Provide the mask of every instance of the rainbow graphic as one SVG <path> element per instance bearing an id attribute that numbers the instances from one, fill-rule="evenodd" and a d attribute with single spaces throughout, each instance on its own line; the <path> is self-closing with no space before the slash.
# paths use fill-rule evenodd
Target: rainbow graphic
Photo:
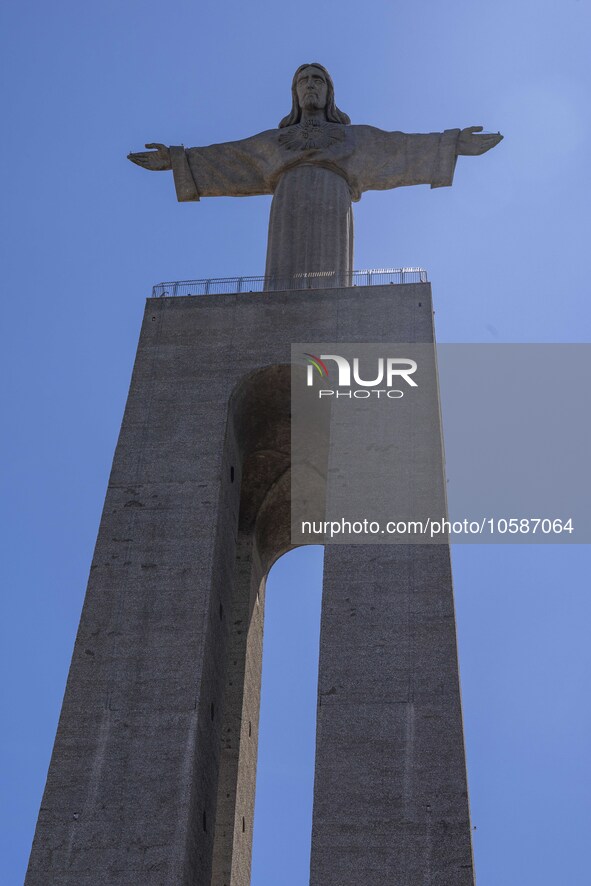
<path id="1" fill-rule="evenodd" d="M 328 370 L 325 364 L 319 357 L 309 353 L 305 353 L 305 357 L 307 357 L 309 366 L 315 368 L 322 378 L 327 378 L 329 374 Z"/>

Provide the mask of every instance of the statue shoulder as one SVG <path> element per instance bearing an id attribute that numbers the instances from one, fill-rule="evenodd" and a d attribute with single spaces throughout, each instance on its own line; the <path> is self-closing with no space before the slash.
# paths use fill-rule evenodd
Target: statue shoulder
<path id="1" fill-rule="evenodd" d="M 404 137 L 405 133 L 398 131 L 392 131 L 386 130 L 370 125 L 352 125 L 347 127 L 347 128 L 355 131 L 355 135 L 358 139 L 369 140 L 377 140 L 390 139 L 400 137 Z"/>
<path id="2" fill-rule="evenodd" d="M 246 151 L 255 150 L 266 145 L 273 144 L 277 141 L 278 129 L 271 129 L 240 139 L 230 141 L 213 143 L 200 147 L 191 148 L 189 151 L 193 150 L 197 151 L 230 148 L 241 149 Z"/>

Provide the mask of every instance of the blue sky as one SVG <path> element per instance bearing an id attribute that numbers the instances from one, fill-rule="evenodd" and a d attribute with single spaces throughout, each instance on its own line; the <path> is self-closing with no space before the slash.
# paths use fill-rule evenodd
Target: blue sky
<path id="1" fill-rule="evenodd" d="M 591 311 L 587 278 L 589 183 L 589 5 L 579 0 L 356 2 L 301 4 L 250 2 L 156 4 L 151 0 L 88 4 L 64 0 L 50 4 L 23 1 L 5 4 L 2 15 L 5 120 L 2 200 L 4 433 L 2 438 L 3 562 L 3 733 L 2 882 L 21 884 L 41 797 L 112 457 L 122 416 L 145 298 L 156 281 L 263 272 L 270 197 L 204 200 L 198 204 L 177 205 L 170 174 L 149 174 L 126 162 L 125 155 L 150 141 L 199 145 L 239 138 L 275 126 L 289 108 L 291 74 L 300 63 L 318 59 L 332 72 L 339 106 L 356 122 L 415 133 L 476 124 L 506 134 L 501 146 L 481 158 L 459 158 L 454 188 L 430 191 L 426 186 L 365 195 L 355 209 L 356 267 L 424 266 L 433 285 L 438 340 L 450 342 L 588 342 Z M 582 886 L 587 883 L 588 784 L 589 548 L 578 546 L 465 546 L 454 547 L 453 558 L 476 866 L 479 886 Z M 306 884 L 306 849 L 313 728 L 321 551 L 296 551 L 277 564 L 269 582 L 261 763 L 253 886 L 276 886 L 278 859 L 293 858 L 281 886 Z M 287 772 L 281 756 L 281 729 L 290 734 L 281 705 L 299 697 L 310 740 Z M 295 684 L 293 644 L 278 643 L 294 605 L 306 642 L 300 647 L 307 666 Z M 274 821 L 290 836 L 287 844 L 271 829 Z"/>

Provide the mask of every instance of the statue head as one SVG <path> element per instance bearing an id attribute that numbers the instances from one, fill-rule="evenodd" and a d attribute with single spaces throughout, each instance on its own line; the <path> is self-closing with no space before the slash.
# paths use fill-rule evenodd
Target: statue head
<path id="1" fill-rule="evenodd" d="M 318 63 L 309 63 L 301 65 L 296 71 L 292 81 L 292 107 L 290 113 L 280 121 L 279 128 L 290 126 L 300 122 L 302 111 L 302 103 L 308 103 L 317 108 L 324 108 L 327 121 L 334 123 L 347 124 L 351 122 L 349 117 L 337 107 L 335 103 L 333 82 L 326 68 Z"/>

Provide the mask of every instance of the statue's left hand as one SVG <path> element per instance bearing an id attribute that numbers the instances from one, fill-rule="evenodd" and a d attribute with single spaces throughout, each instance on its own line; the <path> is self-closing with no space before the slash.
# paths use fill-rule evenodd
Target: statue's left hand
<path id="1" fill-rule="evenodd" d="M 491 133 L 480 134 L 483 128 L 482 126 L 472 126 L 463 129 L 460 133 L 457 145 L 457 153 L 460 155 L 479 155 L 484 153 L 497 145 L 502 140 L 503 136 L 499 133 L 495 134 Z"/>
<path id="2" fill-rule="evenodd" d="M 132 153 L 128 154 L 128 159 L 138 165 L 153 171 L 171 170 L 170 150 L 166 145 L 158 143 L 148 143 L 144 147 L 156 149 L 152 151 Z"/>

